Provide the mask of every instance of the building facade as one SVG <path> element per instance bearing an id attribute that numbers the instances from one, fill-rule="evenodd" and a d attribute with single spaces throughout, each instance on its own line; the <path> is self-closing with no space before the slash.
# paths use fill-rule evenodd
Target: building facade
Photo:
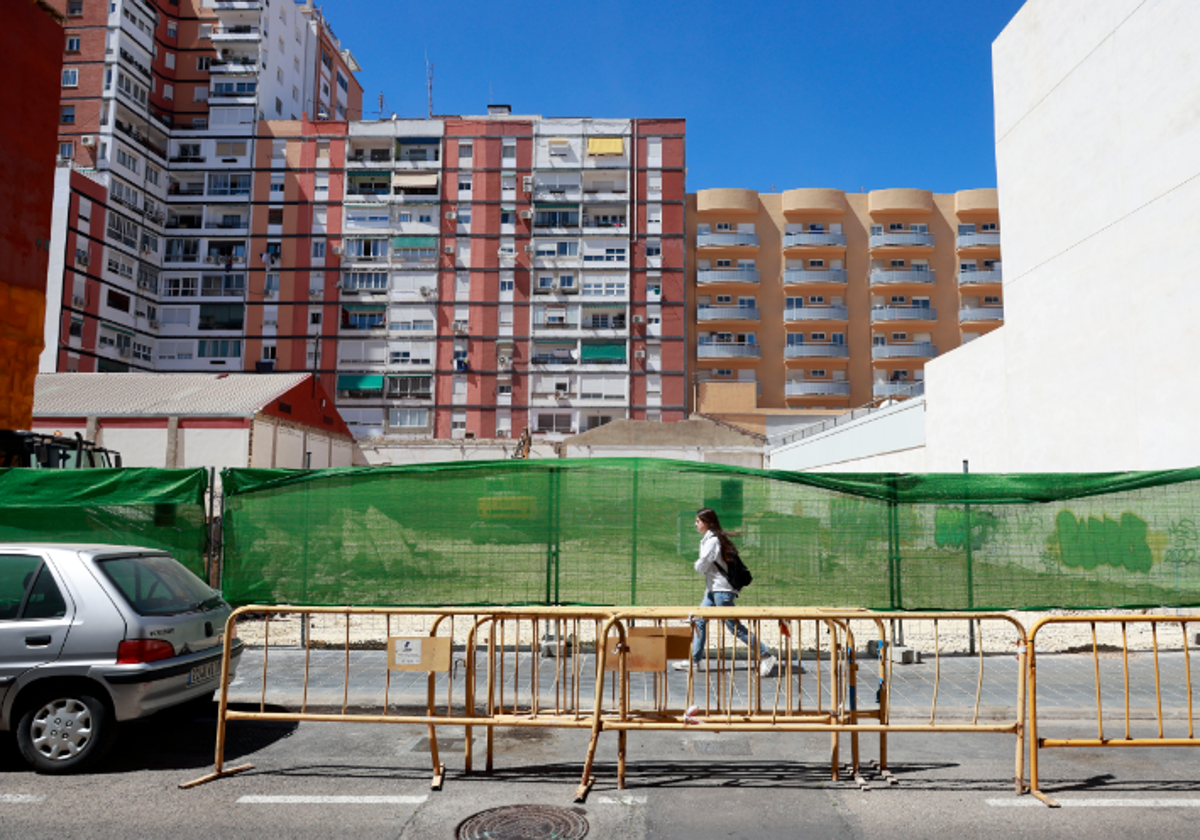
<path id="1" fill-rule="evenodd" d="M 846 409 L 885 399 L 901 399 L 921 393 L 926 362 L 1003 324 L 999 214 L 996 190 L 983 189 L 942 196 L 916 189 L 890 189 L 857 194 L 830 189 L 797 189 L 769 195 L 742 189 L 712 189 L 688 195 L 688 245 L 690 350 L 695 360 L 694 390 L 697 410 L 719 413 L 720 382 L 756 382 L 758 408 L 797 410 Z M 710 394 L 707 406 L 699 395 Z"/>
<path id="2" fill-rule="evenodd" d="M 58 154 L 45 349 L 40 366 L 43 371 L 242 370 L 243 327 L 236 322 L 250 263 L 251 195 L 258 126 L 268 118 L 298 119 L 307 113 L 344 118 L 361 117 L 361 88 L 352 73 L 359 68 L 315 6 L 284 0 L 275 4 L 246 0 L 54 0 L 67 19 L 58 112 Z M 167 316 L 163 303 L 187 303 Z M 173 339 L 181 329 L 195 339 L 185 343 Z"/>
<path id="3" fill-rule="evenodd" d="M 684 270 L 684 124 L 682 120 L 551 119 L 511 114 L 507 106 L 492 106 L 487 115 L 370 122 L 282 122 L 265 124 L 253 203 L 267 203 L 269 216 L 254 226 L 252 251 L 265 259 L 261 284 L 252 270 L 246 302 L 246 365 L 273 363 L 278 370 L 317 370 L 337 396 L 339 410 L 358 437 L 395 440 L 511 438 L 526 429 L 554 440 L 618 419 L 675 421 L 685 417 Z"/>

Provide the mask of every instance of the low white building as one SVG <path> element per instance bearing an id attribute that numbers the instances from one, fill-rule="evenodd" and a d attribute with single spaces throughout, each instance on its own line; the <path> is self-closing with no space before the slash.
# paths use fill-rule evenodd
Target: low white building
<path id="1" fill-rule="evenodd" d="M 1200 401 L 1187 373 L 1200 354 L 1200 286 L 1193 277 L 1194 227 L 1200 211 L 1200 59 L 1194 40 L 1200 28 L 1200 4 L 1190 0 L 1029 0 L 993 44 L 996 153 L 1004 255 L 1005 326 L 926 365 L 924 402 L 878 413 L 781 446 L 769 456 L 775 469 L 937 472 L 959 471 L 967 459 L 972 472 L 1076 472 L 1180 468 L 1200 464 L 1200 441 L 1194 422 Z"/>
<path id="2" fill-rule="evenodd" d="M 348 466 L 354 462 L 354 440 L 334 403 L 310 374 L 130 373 L 39 373 L 35 386 L 33 430 L 69 436 L 77 432 L 100 445 L 121 454 L 124 466 L 171 468 L 318 468 Z"/>

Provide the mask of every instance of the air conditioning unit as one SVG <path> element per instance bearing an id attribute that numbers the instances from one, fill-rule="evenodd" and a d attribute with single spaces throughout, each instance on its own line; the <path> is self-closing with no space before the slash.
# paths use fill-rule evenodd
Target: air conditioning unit
<path id="1" fill-rule="evenodd" d="M 531 192 L 533 188 L 533 176 L 524 176 L 522 180 L 523 191 L 527 193 Z"/>
<path id="2" fill-rule="evenodd" d="M 457 320 L 453 322 L 452 327 L 455 333 L 465 335 L 468 331 L 468 321 Z"/>
<path id="3" fill-rule="evenodd" d="M 423 297 L 428 298 L 433 296 L 434 291 L 432 288 L 425 286 L 419 288 L 419 294 Z"/>
<path id="4" fill-rule="evenodd" d="M 646 359 L 646 350 L 639 349 L 634 351 L 634 359 Z"/>
<path id="5" fill-rule="evenodd" d="M 632 323 L 636 324 L 640 324 L 644 323 L 644 317 L 640 315 L 632 315 Z"/>
<path id="6" fill-rule="evenodd" d="M 310 289 L 310 298 L 319 298 L 323 296 L 323 289 Z"/>
<path id="7" fill-rule="evenodd" d="M 90 256 L 86 253 L 77 253 L 76 258 L 76 264 L 87 267 L 90 263 Z"/>
<path id="8" fill-rule="evenodd" d="M 445 219 L 450 220 L 457 220 L 457 213 L 454 211 L 447 211 L 445 214 Z"/>
<path id="9" fill-rule="evenodd" d="M 159 321 L 156 319 L 149 319 L 148 324 L 151 329 L 158 329 L 160 325 Z"/>
<path id="10" fill-rule="evenodd" d="M 510 431 L 506 429 L 498 429 L 495 433 L 495 437 L 499 439 L 504 437 L 505 439 L 510 437 Z"/>
<path id="11" fill-rule="evenodd" d="M 73 305 L 76 307 L 84 307 L 86 304 L 86 297 L 75 295 L 77 296 L 73 296 Z"/>
<path id="12" fill-rule="evenodd" d="M 519 212 L 520 218 L 524 220 L 529 220 L 533 218 L 533 212 L 529 210 L 523 210 Z"/>
<path id="13" fill-rule="evenodd" d="M 498 364 L 500 368 L 505 368 L 511 365 L 511 357 L 502 355 L 498 357 Z"/>
<path id="14" fill-rule="evenodd" d="M 96 137 L 93 135 L 83 135 L 80 139 L 81 146 L 88 147 L 95 146 L 96 141 Z"/>
<path id="15" fill-rule="evenodd" d="M 332 247 L 332 253 L 337 256 L 340 256 L 344 254 L 344 246 L 338 245 Z"/>
<path id="16" fill-rule="evenodd" d="M 443 249 L 444 253 L 448 255 L 453 255 L 455 252 L 455 247 L 452 245 L 446 245 Z"/>
<path id="17" fill-rule="evenodd" d="M 550 289 L 553 291 L 557 291 L 561 288 L 559 282 L 555 281 L 551 283 Z"/>
<path id="18" fill-rule="evenodd" d="M 524 245 L 524 252 L 528 254 L 533 254 L 535 251 L 535 246 L 531 244 Z"/>
<path id="19" fill-rule="evenodd" d="M 205 262 L 209 264 L 219 264 L 219 258 L 213 255 L 205 256 Z"/>

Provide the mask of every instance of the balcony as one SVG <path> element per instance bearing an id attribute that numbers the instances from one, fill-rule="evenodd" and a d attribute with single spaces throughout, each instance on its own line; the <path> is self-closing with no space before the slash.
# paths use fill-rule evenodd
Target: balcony
<path id="1" fill-rule="evenodd" d="M 783 249 L 797 247 L 835 247 L 844 248 L 846 244 L 846 234 L 821 231 L 804 231 L 784 233 Z"/>
<path id="2" fill-rule="evenodd" d="M 143 134 L 140 129 L 132 125 L 125 123 L 119 119 L 115 119 L 114 123 L 117 130 L 140 146 L 163 160 L 167 160 L 167 152 L 165 148 L 153 142 Z"/>
<path id="3" fill-rule="evenodd" d="M 576 330 L 580 329 L 580 321 L 577 319 L 571 319 L 559 321 L 537 320 L 535 319 L 531 325 L 532 330 L 536 332 L 540 332 L 562 330 Z"/>
<path id="4" fill-rule="evenodd" d="M 168 187 L 168 198 L 187 197 L 203 196 L 205 193 L 204 183 L 171 183 Z"/>
<path id="5" fill-rule="evenodd" d="M 873 398 L 909 398 L 924 395 L 924 381 L 913 382 L 903 381 L 895 382 L 874 382 L 873 387 Z"/>
<path id="6" fill-rule="evenodd" d="M 812 321 L 827 321 L 844 322 L 848 320 L 848 308 L 844 306 L 829 306 L 825 307 L 806 307 L 785 309 L 785 322 Z"/>
<path id="7" fill-rule="evenodd" d="M 916 342 L 909 344 L 876 345 L 872 347 L 872 359 L 923 359 L 936 358 L 938 354 L 936 346 L 928 342 Z"/>
<path id="8" fill-rule="evenodd" d="M 734 358 L 747 358 L 758 359 L 761 355 L 760 346 L 755 344 L 728 342 L 710 342 L 701 341 L 698 347 L 698 358 L 703 359 Z"/>
<path id="9" fill-rule="evenodd" d="M 845 285 L 847 281 L 847 275 L 845 269 L 786 269 L 784 273 L 784 285 L 829 284 Z"/>
<path id="10" fill-rule="evenodd" d="M 996 265 L 994 268 L 985 270 L 960 270 L 958 277 L 959 286 L 976 285 L 998 284 L 1002 283 L 1002 269 L 1000 265 Z"/>
<path id="11" fill-rule="evenodd" d="M 736 232 L 721 232 L 717 233 L 697 233 L 697 248 L 711 247 L 717 248 L 740 247 L 758 247 L 759 242 L 757 234 Z"/>
<path id="12" fill-rule="evenodd" d="M 390 148 L 382 149 L 360 149 L 352 150 L 346 161 L 348 169 L 361 166 L 382 165 L 390 165 L 393 161 Z"/>
<path id="13" fill-rule="evenodd" d="M 1000 232 L 981 232 L 958 234 L 956 242 L 956 246 L 958 250 L 986 247 L 987 248 L 998 248 L 1000 245 Z"/>
<path id="14" fill-rule="evenodd" d="M 734 320 L 739 321 L 760 321 L 760 310 L 756 308 L 733 306 L 709 306 L 701 305 L 697 311 L 697 322 L 704 322 Z"/>
<path id="15" fill-rule="evenodd" d="M 913 284 L 932 285 L 936 282 L 935 271 L 925 268 L 891 268 L 887 269 L 877 268 L 870 271 L 869 284 L 873 286 L 906 285 Z"/>
<path id="16" fill-rule="evenodd" d="M 346 192 L 346 200 L 356 203 L 387 203 L 391 197 L 389 192 L 385 191 L 363 191 L 349 188 Z"/>
<path id="17" fill-rule="evenodd" d="M 891 247 L 934 247 L 934 235 L 926 232 L 910 231 L 890 231 L 881 233 L 874 233 L 870 235 L 870 248 Z"/>
<path id="18" fill-rule="evenodd" d="M 889 307 L 874 308 L 871 312 L 871 323 L 903 321 L 937 321 L 937 310 L 931 307 Z"/>
<path id="19" fill-rule="evenodd" d="M 698 269 L 697 274 L 697 284 L 746 283 L 756 284 L 760 282 L 760 274 L 757 268 L 741 268 L 737 269 Z"/>
<path id="20" fill-rule="evenodd" d="M 235 26 L 223 26 L 214 28 L 211 34 L 211 39 L 214 44 L 227 43 L 243 43 L 259 41 L 261 34 L 260 27 L 244 25 Z"/>
<path id="21" fill-rule="evenodd" d="M 976 322 L 998 322 L 1003 321 L 1003 306 L 999 307 L 968 307 L 960 308 L 959 313 L 959 319 L 960 323 Z"/>
<path id="22" fill-rule="evenodd" d="M 848 347 L 843 344 L 821 344 L 812 343 L 808 344 L 793 344 L 785 347 L 785 359 L 816 358 L 828 359 L 843 358 L 848 358 L 849 354 Z"/>
<path id="23" fill-rule="evenodd" d="M 258 70 L 257 66 L 253 61 L 237 58 L 214 59 L 210 62 L 210 75 L 256 75 Z"/>
<path id="24" fill-rule="evenodd" d="M 214 0 L 214 8 L 217 12 L 224 11 L 256 11 L 262 9 L 262 4 L 261 0 Z"/>
<path id="25" fill-rule="evenodd" d="M 785 384 L 785 397 L 826 396 L 850 397 L 850 382 L 838 381 L 792 381 Z"/>

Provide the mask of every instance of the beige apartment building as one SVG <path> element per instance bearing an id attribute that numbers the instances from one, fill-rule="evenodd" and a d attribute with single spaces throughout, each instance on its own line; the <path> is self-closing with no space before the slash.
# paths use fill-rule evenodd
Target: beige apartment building
<path id="1" fill-rule="evenodd" d="M 771 416 L 839 411 L 889 399 L 902 399 L 922 393 L 925 363 L 1003 324 L 999 214 L 996 189 L 981 189 L 941 195 L 918 189 L 891 189 L 852 194 L 833 189 L 810 188 L 765 195 L 748 189 L 710 189 L 687 195 L 689 355 L 695 361 L 691 394 L 695 410 L 733 419 L 762 431 Z"/>

